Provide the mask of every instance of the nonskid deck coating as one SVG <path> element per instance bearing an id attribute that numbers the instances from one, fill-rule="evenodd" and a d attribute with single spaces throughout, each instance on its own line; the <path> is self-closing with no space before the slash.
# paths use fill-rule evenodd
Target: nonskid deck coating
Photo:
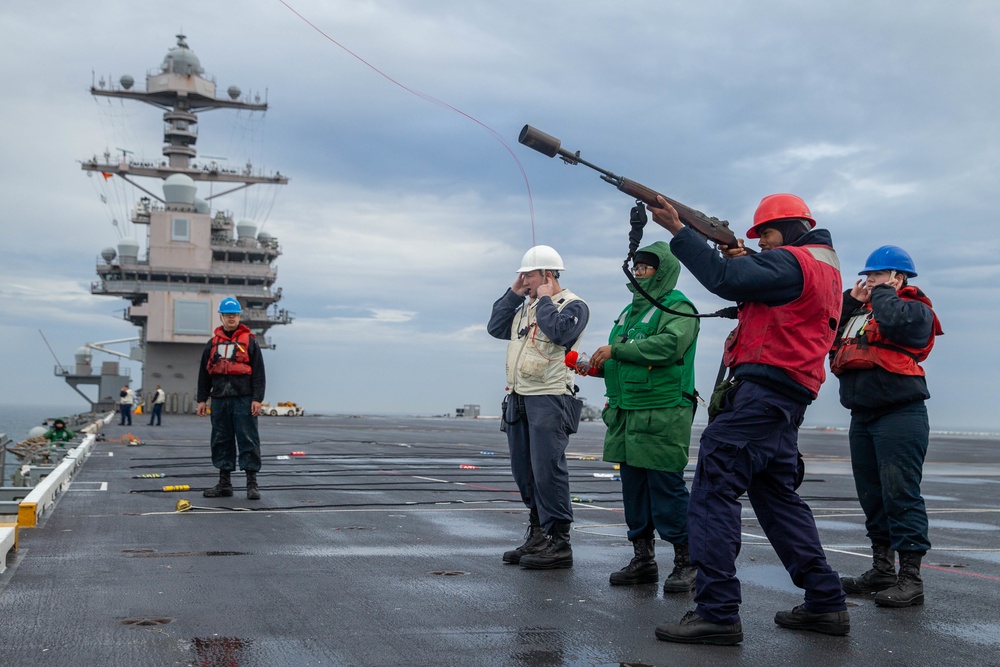
<path id="1" fill-rule="evenodd" d="M 216 480 L 208 458 L 208 419 L 167 415 L 163 427 L 111 427 L 73 484 L 39 528 L 21 532 L 21 549 L 0 581 L 0 665 L 91 665 L 700 665 L 997 664 L 1000 644 L 996 615 L 1000 577 L 1000 466 L 995 439 L 934 436 L 924 482 L 934 547 L 925 560 L 926 606 L 899 610 L 879 609 L 866 598 L 851 597 L 852 633 L 847 639 L 783 630 L 773 625 L 773 612 L 801 603 L 801 592 L 794 588 L 744 502 L 744 545 L 738 563 L 743 589 L 744 643 L 738 647 L 683 646 L 656 641 L 653 626 L 678 619 L 690 607 L 690 596 L 664 597 L 658 586 L 609 587 L 607 577 L 631 558 L 621 511 L 620 482 L 594 476 L 612 471 L 599 457 L 604 426 L 586 422 L 570 444 L 571 494 L 576 497 L 573 569 L 535 573 L 500 563 L 500 554 L 521 542 L 527 517 L 507 468 L 506 444 L 495 420 L 348 417 L 263 418 L 262 501 L 244 500 L 242 473 L 234 474 L 235 497 L 205 500 L 199 492 Z M 813 509 L 832 566 L 857 575 L 869 566 L 862 516 L 853 488 L 845 432 L 803 431 L 800 439 L 808 470 L 801 492 Z M 670 545 L 657 541 L 662 577 L 669 569 Z M 134 448 L 116 442 L 127 431 L 145 442 Z M 172 484 L 189 484 L 193 491 L 177 494 L 156 490 Z M 196 505 L 190 513 L 172 511 L 179 497 Z M 170 475 L 161 479 L 131 479 L 149 471 Z"/>

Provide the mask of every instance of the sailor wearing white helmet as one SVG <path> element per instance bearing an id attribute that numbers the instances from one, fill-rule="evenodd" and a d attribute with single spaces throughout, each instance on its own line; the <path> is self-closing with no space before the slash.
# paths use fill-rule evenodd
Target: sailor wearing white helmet
<path id="1" fill-rule="evenodd" d="M 564 363 L 565 353 L 576 348 L 589 320 L 589 310 L 585 302 L 558 283 L 564 267 L 561 256 L 550 246 L 538 245 L 526 251 L 512 286 L 494 303 L 487 331 L 494 337 L 509 341 L 506 359 L 507 396 L 504 401 L 503 427 L 507 434 L 513 476 L 529 513 L 529 526 L 524 544 L 503 554 L 503 561 L 530 569 L 569 568 L 573 563 L 569 532 L 573 518 L 569 490 L 569 476 L 565 453 L 569 437 L 578 427 L 581 403 L 575 397 L 574 373 Z"/>

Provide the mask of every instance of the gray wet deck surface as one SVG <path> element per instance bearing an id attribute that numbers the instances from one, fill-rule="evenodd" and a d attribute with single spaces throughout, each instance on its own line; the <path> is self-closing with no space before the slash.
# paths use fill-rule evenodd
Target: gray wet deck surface
<path id="1" fill-rule="evenodd" d="M 743 589 L 744 644 L 737 647 L 686 646 L 659 642 L 653 636 L 654 625 L 678 619 L 690 607 L 690 596 L 663 596 L 658 585 L 611 588 L 607 576 L 631 558 L 621 511 L 620 483 L 593 475 L 613 472 L 599 457 L 604 425 L 585 422 L 571 441 L 571 493 L 579 499 L 572 536 L 575 564 L 573 569 L 539 572 L 501 564 L 501 553 L 521 543 L 526 517 L 507 467 L 506 444 L 495 420 L 333 417 L 261 418 L 264 462 L 261 502 L 244 500 L 242 473 L 233 475 L 238 494 L 232 499 L 204 499 L 199 492 L 217 477 L 208 457 L 208 420 L 167 415 L 161 427 L 111 425 L 71 487 L 37 529 L 21 531 L 20 548 L 0 582 L 0 665 L 160 665 L 239 666 L 366 665 L 523 665 L 532 667 L 626 665 L 1000 665 L 1000 442 L 981 438 L 934 436 L 922 486 L 930 514 L 933 549 L 925 560 L 926 606 L 899 610 L 878 609 L 868 598 L 851 597 L 852 632 L 846 639 L 785 630 L 773 625 L 774 613 L 802 602 L 744 502 L 744 545 L 738 563 Z M 846 433 L 804 430 L 799 443 L 807 461 L 807 479 L 800 490 L 814 511 L 830 561 L 841 572 L 857 574 L 870 567 L 861 514 L 850 474 Z M 658 541 L 661 577 L 669 570 L 670 546 Z M 116 441 L 126 431 L 140 436 L 145 444 L 132 448 Z M 196 508 L 183 514 L 172 511 L 178 498 L 189 499 Z M 165 484 L 190 484 L 190 493 L 159 492 Z M 143 473 L 168 473 L 164 479 L 132 479 Z"/>

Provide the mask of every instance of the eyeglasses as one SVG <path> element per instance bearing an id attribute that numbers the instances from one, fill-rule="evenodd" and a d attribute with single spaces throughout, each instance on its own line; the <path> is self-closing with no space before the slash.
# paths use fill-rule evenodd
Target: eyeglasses
<path id="1" fill-rule="evenodd" d="M 649 272 L 654 272 L 655 270 L 652 266 L 644 264 L 635 264 L 632 269 L 632 274 L 637 275 Z"/>

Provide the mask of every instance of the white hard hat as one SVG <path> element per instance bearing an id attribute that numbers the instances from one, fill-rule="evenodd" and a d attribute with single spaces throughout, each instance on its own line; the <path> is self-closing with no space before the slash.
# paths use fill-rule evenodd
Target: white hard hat
<path id="1" fill-rule="evenodd" d="M 521 261 L 521 266 L 518 270 L 518 273 L 522 273 L 537 270 L 545 270 L 560 271 L 564 270 L 563 261 L 561 257 L 552 247 L 545 245 L 538 245 L 531 248 L 526 252 Z"/>

